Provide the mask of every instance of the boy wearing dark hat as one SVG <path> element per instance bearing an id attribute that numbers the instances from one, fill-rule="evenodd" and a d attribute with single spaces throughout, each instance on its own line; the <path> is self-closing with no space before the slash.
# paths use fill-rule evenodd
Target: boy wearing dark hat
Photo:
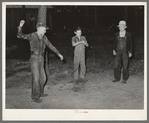
<path id="1" fill-rule="evenodd" d="M 125 29 L 127 28 L 126 23 L 126 22 L 122 20 L 123 21 L 120 21 L 118 26 L 120 31 L 115 34 L 114 44 L 113 51 L 113 55 L 116 55 L 115 60 L 114 78 L 115 79 L 111 82 L 118 82 L 121 78 L 121 67 L 123 67 L 123 79 L 122 83 L 126 84 L 125 83 L 127 82 L 129 75 L 128 67 L 129 57 L 133 56 L 132 55 L 132 42 L 131 33 L 127 32 Z"/>
<path id="2" fill-rule="evenodd" d="M 22 20 L 18 28 L 18 33 L 17 37 L 20 38 L 29 40 L 30 44 L 31 56 L 30 60 L 31 64 L 32 83 L 32 92 L 31 96 L 32 100 L 38 103 L 40 103 L 43 101 L 39 98 L 47 96 L 47 94 L 44 94 L 44 86 L 46 79 L 46 77 L 44 67 L 44 51 L 46 46 L 48 47 L 59 56 L 62 61 L 63 59 L 63 57 L 59 52 L 50 42 L 44 34 L 46 33 L 46 31 L 48 28 L 44 23 L 40 22 L 38 22 L 36 26 L 37 30 L 37 32 L 34 32 L 30 34 L 23 34 L 22 31 L 22 27 L 26 21 Z"/>
<path id="3" fill-rule="evenodd" d="M 78 28 L 73 32 L 77 35 L 73 37 L 72 38 L 72 46 L 75 47 L 74 52 L 74 78 L 76 82 L 81 81 L 85 81 L 84 78 L 86 70 L 85 61 L 85 46 L 87 47 L 89 46 L 85 37 L 80 35 L 82 34 L 82 32 L 80 27 L 76 27 Z M 80 72 L 79 71 L 79 65 L 80 67 Z M 79 76 L 79 72 L 80 74 Z"/>

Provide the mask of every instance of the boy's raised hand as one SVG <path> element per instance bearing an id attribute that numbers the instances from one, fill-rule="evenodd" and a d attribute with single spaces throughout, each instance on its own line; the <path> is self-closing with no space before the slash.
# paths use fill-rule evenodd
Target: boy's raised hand
<path id="1" fill-rule="evenodd" d="M 23 20 L 21 20 L 20 23 L 20 27 L 22 27 L 24 25 L 25 21 Z"/>

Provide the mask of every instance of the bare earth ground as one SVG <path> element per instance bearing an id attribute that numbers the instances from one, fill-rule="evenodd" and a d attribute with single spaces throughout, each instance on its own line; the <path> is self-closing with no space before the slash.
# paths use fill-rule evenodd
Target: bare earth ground
<path id="1" fill-rule="evenodd" d="M 90 51 L 87 52 L 87 70 L 86 79 L 89 80 L 85 83 L 74 84 L 73 79 L 73 59 L 69 57 L 68 53 L 70 53 L 69 51 L 65 54 L 66 60 L 67 58 L 67 63 L 63 64 L 57 57 L 51 57 L 51 59 L 49 67 L 51 72 L 49 76 L 50 80 L 47 83 L 45 87 L 45 92 L 49 96 L 41 98 L 43 102 L 39 104 L 32 101 L 31 98 L 31 80 L 30 65 L 29 61 L 25 60 L 7 59 L 6 63 L 7 63 L 6 74 L 7 72 L 6 85 L 6 109 L 143 109 L 144 107 L 144 63 L 143 56 L 136 55 L 136 59 L 132 59 L 129 66 L 130 74 L 129 80 L 128 80 L 127 84 L 122 84 L 121 81 L 116 83 L 112 83 L 113 77 L 114 62 L 114 58 L 111 54 L 111 50 L 107 50 L 109 48 L 103 45 L 101 46 L 93 46 Z M 143 50 L 143 49 L 138 42 L 139 50 Z M 62 50 L 60 52 L 64 53 L 66 47 Z M 138 54 L 142 54 L 139 51 Z"/>
<path id="2" fill-rule="evenodd" d="M 23 85 L 18 87 L 14 87 L 6 90 L 6 108 L 11 109 L 11 108 L 22 109 L 29 109 L 27 108 L 36 109 L 142 109 L 143 107 L 144 82 L 143 75 L 138 74 L 136 75 L 131 76 L 127 84 L 123 84 L 119 82 L 117 83 L 112 83 L 111 81 L 113 77 L 109 75 L 111 72 L 111 75 L 113 71 L 105 71 L 105 72 L 97 74 L 87 74 L 86 78 L 90 80 L 89 81 L 85 83 L 77 84 L 72 83 L 72 81 L 70 81 L 70 77 L 66 77 L 66 78 L 60 81 L 55 81 L 55 83 L 51 83 L 45 86 L 45 91 L 48 95 L 48 97 L 41 98 L 43 101 L 43 103 L 39 104 L 34 103 L 31 99 L 30 97 L 31 93 L 31 88 L 25 88 Z M 8 82 L 13 80 L 14 81 L 18 81 L 23 82 L 32 80 L 31 79 L 30 74 L 26 72 L 23 73 L 17 73 L 14 78 L 14 76 L 7 79 Z M 20 79 L 20 74 L 24 74 L 23 75 Z M 52 81 L 53 77 L 51 77 Z"/>

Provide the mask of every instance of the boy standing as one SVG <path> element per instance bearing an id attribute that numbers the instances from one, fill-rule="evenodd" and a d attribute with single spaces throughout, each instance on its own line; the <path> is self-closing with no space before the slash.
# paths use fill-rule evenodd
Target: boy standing
<path id="1" fill-rule="evenodd" d="M 43 101 L 38 98 L 47 96 L 47 94 L 44 94 L 44 86 L 46 81 L 46 77 L 44 67 L 44 51 L 46 46 L 48 47 L 59 56 L 62 61 L 63 59 L 63 57 L 59 52 L 50 42 L 44 34 L 46 33 L 46 31 L 48 28 L 44 23 L 40 22 L 38 22 L 36 26 L 37 30 L 37 32 L 34 32 L 30 34 L 23 34 L 22 31 L 22 27 L 26 21 L 22 20 L 18 28 L 18 33 L 17 37 L 20 38 L 29 40 L 30 44 L 31 56 L 30 60 L 31 64 L 31 68 L 32 82 L 32 92 L 31 96 L 32 100 L 36 102 L 36 103 L 40 103 Z"/>
<path id="2" fill-rule="evenodd" d="M 77 35 L 73 37 L 72 38 L 72 46 L 75 47 L 74 52 L 74 78 L 76 82 L 79 81 L 84 81 L 85 71 L 86 73 L 85 58 L 85 46 L 87 47 L 89 46 L 85 37 L 80 35 L 82 34 L 81 29 L 80 27 L 76 27 L 78 28 L 73 32 Z M 80 66 L 80 79 L 78 75 L 79 73 L 79 64 Z"/>
<path id="3" fill-rule="evenodd" d="M 126 84 L 126 80 L 127 81 L 129 76 L 128 67 L 129 57 L 133 56 L 132 55 L 132 42 L 131 33 L 127 32 L 125 29 L 127 28 L 126 23 L 125 21 L 120 21 L 118 26 L 120 31 L 115 34 L 114 44 L 113 51 L 113 55 L 116 55 L 115 60 L 114 78 L 115 79 L 111 82 L 118 82 L 120 80 L 121 76 L 121 65 L 123 68 L 123 79 L 122 83 Z"/>

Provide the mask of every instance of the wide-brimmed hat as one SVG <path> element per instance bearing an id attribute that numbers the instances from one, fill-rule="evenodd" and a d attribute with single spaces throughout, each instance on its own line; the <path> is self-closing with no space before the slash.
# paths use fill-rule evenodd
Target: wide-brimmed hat
<path id="1" fill-rule="evenodd" d="M 122 26 L 127 27 L 126 24 L 126 22 L 122 20 L 122 21 L 119 22 L 119 25 L 116 26 L 118 27 Z"/>
<path id="2" fill-rule="evenodd" d="M 47 31 L 49 28 L 46 26 L 47 25 L 41 22 L 39 22 L 36 24 L 36 28 L 41 27 L 45 27 Z"/>

